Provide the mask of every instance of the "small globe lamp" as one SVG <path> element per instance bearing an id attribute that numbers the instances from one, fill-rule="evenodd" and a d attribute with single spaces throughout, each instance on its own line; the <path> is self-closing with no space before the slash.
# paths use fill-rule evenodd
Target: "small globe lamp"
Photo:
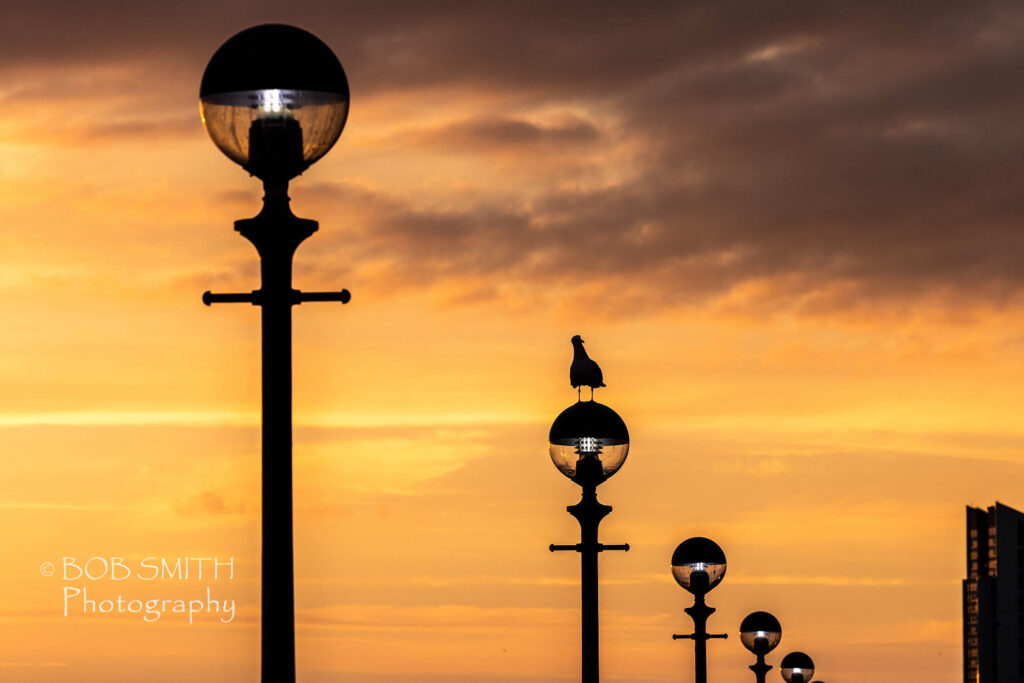
<path id="1" fill-rule="evenodd" d="M 289 209 L 288 182 L 329 151 L 343 130 L 349 107 L 349 86 L 341 63 L 328 46 L 307 31 L 288 25 L 268 24 L 245 29 L 225 42 L 213 55 L 202 78 L 199 92 L 201 117 L 212 141 L 224 154 L 263 181 L 265 195 L 259 215 L 235 222 L 235 229 L 255 246 L 260 258 L 260 288 L 251 292 L 203 295 L 203 303 L 245 302 L 261 307 L 262 339 L 262 527 L 261 680 L 265 683 L 295 683 L 294 572 L 293 564 L 291 306 L 309 301 L 350 301 L 349 291 L 303 292 L 292 288 L 292 260 L 297 247 L 318 229 L 317 221 L 297 218 Z"/>
<path id="2" fill-rule="evenodd" d="M 786 655 L 780 662 L 780 672 L 784 680 L 788 683 L 811 683 L 813 680 L 814 668 L 814 664 L 811 658 L 805 653 L 799 651 L 795 651 Z"/>
<path id="3" fill-rule="evenodd" d="M 695 683 L 707 683 L 707 660 L 706 656 L 707 640 L 713 638 L 727 638 L 727 634 L 707 634 L 707 619 L 716 610 L 706 605 L 705 598 L 706 594 L 720 583 L 725 574 L 727 566 L 725 555 L 721 548 L 712 540 L 702 537 L 693 537 L 678 545 L 672 556 L 672 574 L 678 584 L 694 595 L 694 605 L 683 610 L 692 617 L 695 631 L 691 634 L 674 634 L 672 639 L 693 639 L 695 650 Z"/>
<path id="4" fill-rule="evenodd" d="M 765 656 L 775 648 L 781 640 L 782 633 L 780 624 L 774 615 L 763 611 L 758 611 L 750 614 L 742 620 L 740 627 L 740 635 L 742 644 L 757 657 L 757 662 L 749 667 L 755 674 L 757 683 L 765 683 L 767 673 L 772 667 L 765 663 Z"/>
<path id="5" fill-rule="evenodd" d="M 629 551 L 629 544 L 607 545 L 598 542 L 598 525 L 613 508 L 598 502 L 595 488 L 620 469 L 626 458 L 629 448 L 629 435 L 624 421 L 614 410 L 600 403 L 589 401 L 576 403 L 565 410 L 556 418 L 549 431 L 549 455 L 559 471 L 582 488 L 582 497 L 579 503 L 567 507 L 567 511 L 580 522 L 581 543 L 570 545 L 550 544 L 549 551 L 577 551 L 581 556 L 582 661 L 581 665 L 582 683 L 599 683 L 598 568 L 597 554 L 607 550 Z"/>

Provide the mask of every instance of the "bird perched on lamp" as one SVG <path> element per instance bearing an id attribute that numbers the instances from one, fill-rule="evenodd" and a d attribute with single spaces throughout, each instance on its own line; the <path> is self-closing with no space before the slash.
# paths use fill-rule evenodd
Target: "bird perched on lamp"
<path id="1" fill-rule="evenodd" d="M 599 365 L 588 356 L 583 346 L 584 342 L 579 335 L 574 335 L 571 340 L 574 350 L 573 360 L 570 369 L 570 380 L 572 387 L 578 389 L 578 401 L 580 399 L 581 386 L 589 386 L 591 390 L 591 400 L 593 400 L 593 390 L 598 387 L 605 387 L 602 371 Z"/>

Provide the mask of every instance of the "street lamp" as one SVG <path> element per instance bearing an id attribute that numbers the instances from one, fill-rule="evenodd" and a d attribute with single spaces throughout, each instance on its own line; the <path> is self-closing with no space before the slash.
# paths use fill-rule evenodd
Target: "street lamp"
<path id="1" fill-rule="evenodd" d="M 782 634 L 781 627 L 775 616 L 765 611 L 758 611 L 750 614 L 741 621 L 740 630 L 741 642 L 746 648 L 757 656 L 757 662 L 749 667 L 755 674 L 757 683 L 765 683 L 767 673 L 772 667 L 765 663 L 765 656 L 779 644 Z"/>
<path id="2" fill-rule="evenodd" d="M 784 680 L 788 683 L 809 683 L 813 680 L 814 668 L 814 664 L 811 658 L 805 653 L 799 651 L 795 651 L 786 655 L 780 663 L 780 672 Z"/>
<path id="3" fill-rule="evenodd" d="M 312 34 L 290 25 L 268 24 L 248 28 L 229 39 L 213 55 L 204 73 L 200 88 L 201 116 L 211 139 L 224 154 L 264 182 L 263 208 L 256 217 L 235 221 L 235 229 L 255 246 L 261 263 L 261 288 L 248 293 L 203 294 L 203 303 L 246 302 L 262 308 L 262 573 L 261 680 L 265 683 L 295 683 L 294 584 L 292 504 L 292 432 L 291 307 L 306 301 L 350 301 L 349 291 L 306 293 L 291 288 L 292 260 L 296 247 L 318 229 L 317 221 L 296 218 L 289 208 L 288 183 L 333 147 L 344 126 L 349 109 L 349 89 L 344 70 L 330 48 Z"/>
<path id="4" fill-rule="evenodd" d="M 596 487 L 620 469 L 629 451 L 629 437 L 625 423 L 614 410 L 593 400 L 574 404 L 562 412 L 552 424 L 549 435 L 549 454 L 556 468 L 583 489 L 580 503 L 567 507 L 567 511 L 580 522 L 581 542 L 573 545 L 549 545 L 549 551 L 575 551 L 581 553 L 581 576 L 582 646 L 581 683 L 599 683 L 598 572 L 597 553 L 607 550 L 629 550 L 629 544 L 605 545 L 598 542 L 598 527 L 601 520 L 610 513 L 612 507 L 599 503 L 596 496 Z"/>
<path id="5" fill-rule="evenodd" d="M 714 608 L 708 607 L 705 602 L 705 595 L 721 581 L 725 574 L 727 566 L 724 551 L 713 541 L 703 537 L 694 537 L 682 542 L 675 550 L 672 556 L 672 573 L 678 584 L 694 595 L 694 605 L 683 610 L 694 620 L 694 633 L 683 635 L 673 634 L 673 639 L 693 639 L 695 650 L 695 683 L 707 683 L 706 643 L 709 638 L 728 638 L 727 634 L 708 634 L 706 628 L 708 617 L 715 612 Z"/>

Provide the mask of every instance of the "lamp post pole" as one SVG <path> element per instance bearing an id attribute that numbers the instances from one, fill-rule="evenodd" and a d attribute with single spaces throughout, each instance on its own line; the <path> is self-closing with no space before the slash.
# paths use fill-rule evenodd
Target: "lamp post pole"
<path id="1" fill-rule="evenodd" d="M 296 219 L 288 208 L 287 184 L 276 192 L 274 187 L 267 183 L 264 210 L 255 218 L 236 222 L 236 230 L 253 243 L 260 255 L 261 285 L 258 299 L 261 307 L 262 365 L 262 530 L 261 640 L 264 645 L 262 667 L 264 683 L 293 683 L 295 678 L 294 577 L 293 541 L 292 437 L 291 274 L 294 251 L 300 243 L 318 228 L 315 222 Z"/>
<path id="2" fill-rule="evenodd" d="M 581 683 L 599 683 L 599 629 L 598 606 L 598 553 L 608 550 L 629 551 L 629 544 L 605 545 L 598 542 L 598 527 L 602 519 L 610 513 L 613 508 L 598 502 L 596 495 L 596 487 L 604 479 L 600 460 L 580 457 L 574 479 L 582 487 L 582 497 L 580 502 L 565 509 L 579 522 L 581 530 L 581 543 L 574 545 L 550 544 L 549 551 L 577 551 L 581 556 Z"/>
<path id="3" fill-rule="evenodd" d="M 754 672 L 757 683 L 766 683 L 766 678 L 767 672 L 771 670 L 772 666 L 766 664 L 765 659 L 765 654 L 762 652 L 757 652 L 757 660 L 755 664 L 748 667 Z"/>
<path id="4" fill-rule="evenodd" d="M 269 180 L 264 183 L 265 192 L 263 209 L 255 218 L 236 221 L 235 229 L 252 243 L 260 256 L 261 288 L 247 294 L 203 294 L 203 303 L 248 302 L 262 307 L 262 538 L 261 626 L 262 683 L 295 683 L 294 579 L 292 478 L 292 386 L 291 307 L 304 301 L 350 301 L 349 291 L 305 293 L 293 289 L 291 282 L 293 256 L 297 247 L 318 229 L 317 221 L 297 218 L 290 210 L 286 181 Z"/>
<path id="5" fill-rule="evenodd" d="M 707 640 L 713 638 L 727 638 L 727 634 L 707 634 L 707 620 L 716 610 L 706 604 L 705 597 L 709 589 L 708 575 L 704 572 L 692 572 L 690 588 L 694 595 L 694 605 L 683 609 L 694 621 L 694 633 L 685 635 L 673 634 L 673 640 L 682 639 L 690 639 L 694 640 L 695 656 L 695 683 L 707 683 Z"/>

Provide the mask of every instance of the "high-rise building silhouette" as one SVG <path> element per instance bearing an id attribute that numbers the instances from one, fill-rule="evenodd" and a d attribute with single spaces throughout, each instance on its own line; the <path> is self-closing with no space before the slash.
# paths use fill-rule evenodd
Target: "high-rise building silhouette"
<path id="1" fill-rule="evenodd" d="M 963 662 L 965 683 L 1024 683 L 1024 513 L 997 502 L 986 510 L 967 506 L 966 511 L 967 577 L 963 582 Z"/>

